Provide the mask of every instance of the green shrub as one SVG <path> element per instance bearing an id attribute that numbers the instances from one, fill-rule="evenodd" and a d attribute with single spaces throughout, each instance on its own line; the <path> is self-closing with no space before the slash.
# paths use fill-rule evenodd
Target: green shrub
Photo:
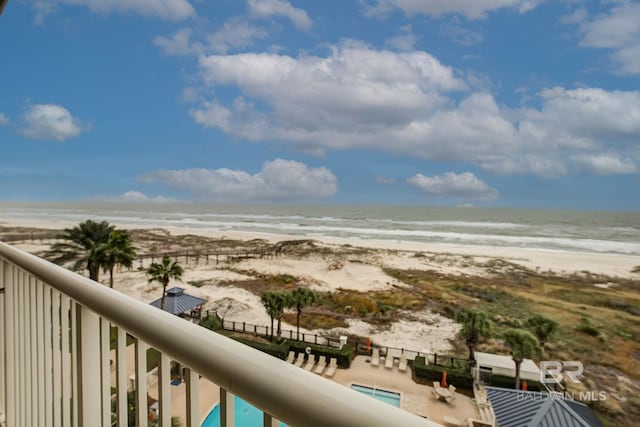
<path id="1" fill-rule="evenodd" d="M 355 354 L 354 348 L 347 344 L 340 349 L 332 347 L 310 344 L 298 341 L 289 341 L 289 351 L 295 351 L 298 353 L 306 351 L 308 346 L 313 354 L 321 356 L 326 356 L 328 361 L 331 358 L 336 358 L 338 366 L 342 368 L 349 368 Z"/>
<path id="2" fill-rule="evenodd" d="M 591 336 L 598 337 L 600 334 L 598 327 L 590 320 L 586 317 L 582 317 L 581 321 L 576 327 L 577 331 Z"/>
<path id="3" fill-rule="evenodd" d="M 213 315 L 209 315 L 204 317 L 203 317 L 200 322 L 200 326 L 201 326 L 214 331 L 217 331 L 222 329 L 222 322 L 217 316 Z"/>
<path id="4" fill-rule="evenodd" d="M 233 339 L 244 344 L 268 354 L 275 357 L 282 359 L 286 358 L 289 351 L 289 346 L 287 342 L 279 343 L 266 343 L 238 337 L 230 337 Z"/>
<path id="5" fill-rule="evenodd" d="M 488 385 L 498 387 L 509 389 L 515 389 L 515 378 L 507 376 L 493 374 L 491 377 Z M 546 388 L 540 383 L 536 381 L 525 380 L 527 383 L 527 390 L 532 391 L 546 391 Z"/>
<path id="6" fill-rule="evenodd" d="M 465 369 L 445 367 L 433 365 L 426 365 L 424 356 L 417 356 L 412 365 L 414 377 L 428 382 L 441 380 L 443 372 L 447 371 L 447 382 L 461 389 L 471 390 L 473 386 L 473 378 L 470 371 L 470 367 Z"/>

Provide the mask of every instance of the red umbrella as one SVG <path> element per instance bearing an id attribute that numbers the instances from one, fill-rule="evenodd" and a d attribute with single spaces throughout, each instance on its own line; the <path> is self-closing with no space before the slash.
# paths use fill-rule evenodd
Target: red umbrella
<path id="1" fill-rule="evenodd" d="M 446 379 L 447 375 L 447 371 L 446 370 L 442 372 L 441 387 L 445 388 L 448 387 Z"/>

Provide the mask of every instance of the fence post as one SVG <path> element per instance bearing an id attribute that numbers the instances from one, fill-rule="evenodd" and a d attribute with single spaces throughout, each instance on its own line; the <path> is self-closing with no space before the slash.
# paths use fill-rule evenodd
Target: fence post
<path id="1" fill-rule="evenodd" d="M 242 326 L 243 324 L 242 329 L 243 327 L 242 332 L 245 333 L 245 323 L 243 320 L 242 324 Z"/>

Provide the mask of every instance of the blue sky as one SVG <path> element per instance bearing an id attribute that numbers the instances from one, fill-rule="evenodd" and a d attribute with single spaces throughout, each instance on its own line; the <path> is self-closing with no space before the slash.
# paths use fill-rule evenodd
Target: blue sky
<path id="1" fill-rule="evenodd" d="M 398 205 L 456 205 L 639 210 L 640 202 L 640 3 L 631 1 L 529 0 L 356 0 L 352 1 L 222 0 L 10 0 L 0 18 L 1 57 L 0 116 L 0 201 L 60 201 L 93 200 L 159 203 L 170 201 L 393 204 Z"/>

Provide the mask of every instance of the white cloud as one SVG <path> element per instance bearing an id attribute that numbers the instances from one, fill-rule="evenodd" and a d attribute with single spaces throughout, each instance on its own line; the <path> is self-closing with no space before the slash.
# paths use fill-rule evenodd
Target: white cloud
<path id="1" fill-rule="evenodd" d="M 230 50 L 236 48 L 245 48 L 252 45 L 254 39 L 265 39 L 269 34 L 264 30 L 255 26 L 244 19 L 240 18 L 232 18 L 224 23 L 222 27 L 215 32 L 208 35 L 206 38 L 213 52 L 220 53 L 226 53 Z"/>
<path id="2" fill-rule="evenodd" d="M 9 123 L 9 120 L 7 116 L 2 113 L 0 113 L 0 125 L 4 125 Z"/>
<path id="3" fill-rule="evenodd" d="M 468 200 L 492 200 L 499 197 L 498 191 L 490 187 L 484 182 L 477 178 L 473 173 L 467 172 L 459 174 L 451 172 L 444 173 L 446 174 L 430 177 L 419 174 L 407 179 L 407 183 L 418 188 L 425 194 L 435 196 L 456 198 Z"/>
<path id="4" fill-rule="evenodd" d="M 640 3 L 618 3 L 611 10 L 609 14 L 599 16 L 592 20 L 584 22 L 580 26 L 580 31 L 582 35 L 581 45 L 587 47 L 608 49 L 612 50 L 612 56 L 618 67 L 619 72 L 625 74 L 640 74 Z"/>
<path id="5" fill-rule="evenodd" d="M 396 35 L 386 41 L 386 45 L 401 51 L 408 51 L 413 50 L 416 43 L 418 39 L 413 32 L 412 25 L 407 25 L 398 29 Z"/>
<path id="6" fill-rule="evenodd" d="M 96 196 L 89 199 L 102 202 L 106 202 L 117 203 L 119 202 L 124 203 L 168 203 L 177 202 L 177 200 L 169 198 L 162 196 L 148 196 L 141 192 L 137 191 L 131 190 L 116 196 Z"/>
<path id="7" fill-rule="evenodd" d="M 455 18 L 450 22 L 442 24 L 440 28 L 440 33 L 444 36 L 449 38 L 458 44 L 466 46 L 472 46 L 481 42 L 484 40 L 484 35 L 480 32 L 471 30 L 465 27 L 461 24 L 459 19 Z"/>
<path id="8" fill-rule="evenodd" d="M 23 135 L 33 139 L 45 139 L 62 141 L 77 136 L 82 132 L 87 129 L 78 119 L 73 117 L 69 111 L 61 105 L 49 104 L 36 104 L 28 107 L 22 117 L 23 121 L 23 125 L 20 130 Z"/>
<path id="9" fill-rule="evenodd" d="M 202 45 L 198 43 L 191 43 L 192 30 L 189 28 L 183 28 L 171 34 L 169 37 L 160 36 L 156 37 L 153 41 L 154 44 L 162 49 L 165 54 L 170 55 L 181 55 L 196 54 L 200 53 L 202 49 Z"/>
<path id="10" fill-rule="evenodd" d="M 217 128 L 231 135 L 251 141 L 287 141 L 304 152 L 322 155 L 328 150 L 374 149 L 438 161 L 474 164 L 492 172 L 504 174 L 532 174 L 551 178 L 568 174 L 576 164 L 569 157 L 605 153 L 622 158 L 640 161 L 640 150 L 634 150 L 640 137 L 640 91 L 608 91 L 596 88 L 567 89 L 549 87 L 532 98 L 540 107 L 512 109 L 499 105 L 491 93 L 475 84 L 470 76 L 465 83 L 452 69 L 425 52 L 396 52 L 372 49 L 360 43 L 348 41 L 332 48 L 326 57 L 303 55 L 296 57 L 268 53 L 202 56 L 200 62 L 203 83 L 210 91 L 222 86 L 231 86 L 241 94 L 229 104 L 202 95 L 200 105 L 191 110 L 192 117 L 205 127 Z M 454 96 L 461 91 L 467 91 L 462 97 Z"/>
<path id="11" fill-rule="evenodd" d="M 634 174 L 638 172 L 636 162 L 629 158 L 622 158 L 606 155 L 595 155 L 591 156 L 587 155 L 575 156 L 571 158 L 571 159 L 578 168 L 580 170 L 587 173 L 598 175 L 629 174 Z"/>
<path id="12" fill-rule="evenodd" d="M 289 19 L 298 29 L 305 30 L 309 30 L 313 26 L 313 22 L 305 10 L 292 6 L 289 1 L 283 0 L 249 0 L 248 3 L 250 13 L 255 16 L 265 18 L 275 16 L 283 16 Z"/>
<path id="13" fill-rule="evenodd" d="M 47 1 L 37 0 L 33 7 L 36 12 L 35 23 L 42 23 L 45 16 L 53 12 L 58 5 L 82 6 L 86 7 L 91 11 L 97 13 L 119 12 L 124 13 L 136 13 L 146 17 L 154 17 L 172 21 L 177 21 L 186 19 L 196 15 L 195 8 L 186 0 L 53 0 Z"/>
<path id="14" fill-rule="evenodd" d="M 140 177 L 141 182 L 161 182 L 172 188 L 191 193 L 195 198 L 203 200 L 228 201 L 292 201 L 322 198 L 331 196 L 337 192 L 337 178 L 326 167 L 310 168 L 303 163 L 289 160 L 277 159 L 264 163 L 261 171 L 252 175 L 248 172 L 223 168 L 215 169 L 155 170 Z"/>
<path id="15" fill-rule="evenodd" d="M 371 1 L 361 1 L 366 16 L 383 16 L 395 8 L 400 9 L 409 15 L 422 14 L 437 17 L 448 14 L 460 14 L 471 20 L 485 18 L 488 13 L 505 8 L 517 9 L 519 13 L 525 13 L 531 10 L 544 0 L 443 0 L 439 1 L 411 0 L 373 0 Z"/>

